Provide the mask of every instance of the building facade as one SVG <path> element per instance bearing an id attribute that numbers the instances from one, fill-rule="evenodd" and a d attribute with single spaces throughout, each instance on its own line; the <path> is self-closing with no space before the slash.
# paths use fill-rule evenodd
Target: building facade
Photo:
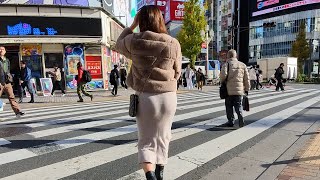
<path id="1" fill-rule="evenodd" d="M 260 59 L 278 57 L 289 57 L 293 43 L 296 39 L 296 36 L 302 23 L 306 24 L 306 37 L 311 49 L 310 55 L 311 65 L 314 61 L 319 59 L 320 21 L 320 1 L 314 0 L 301 1 L 297 0 L 275 1 L 271 4 L 265 3 L 265 1 L 258 0 L 256 6 L 251 8 L 250 34 L 249 35 L 249 62 L 254 63 Z M 266 23 L 273 23 L 274 27 L 267 27 L 263 25 Z"/>
<path id="2" fill-rule="evenodd" d="M 70 91 L 75 90 L 77 85 L 75 78 L 77 74 L 76 64 L 81 61 L 83 65 L 90 72 L 93 78 L 92 82 L 87 84 L 88 90 L 109 89 L 108 77 L 113 65 L 116 64 L 130 65 L 123 56 L 112 50 L 112 47 L 123 29 L 127 18 L 121 20 L 122 14 L 114 14 L 122 9 L 129 11 L 126 1 L 116 3 L 112 0 L 100 2 L 95 0 L 89 0 L 79 4 L 44 4 L 40 2 L 33 1 L 24 2 L 4 1 L 0 6 L 0 44 L 7 48 L 7 55 L 11 62 L 11 70 L 12 74 L 16 74 L 19 69 L 20 60 L 25 60 L 28 66 L 32 71 L 32 76 L 38 91 L 44 91 L 46 87 L 50 86 L 48 79 L 52 78 L 48 72 L 52 70 L 53 66 L 56 64 L 62 69 L 63 81 L 66 89 Z"/>

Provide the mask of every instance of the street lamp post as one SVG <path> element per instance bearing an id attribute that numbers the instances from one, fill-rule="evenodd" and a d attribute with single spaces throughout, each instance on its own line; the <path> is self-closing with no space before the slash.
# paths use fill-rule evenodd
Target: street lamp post
<path id="1" fill-rule="evenodd" d="M 208 78 L 209 62 L 209 44 L 213 38 L 214 33 L 213 30 L 210 30 L 209 32 L 209 25 L 207 25 L 205 31 L 203 29 L 201 32 L 202 37 L 204 37 L 206 45 L 206 75 Z"/>

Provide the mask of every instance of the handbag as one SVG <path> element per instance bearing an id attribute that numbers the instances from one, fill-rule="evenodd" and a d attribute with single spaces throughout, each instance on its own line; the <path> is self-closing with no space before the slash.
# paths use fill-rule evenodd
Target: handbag
<path id="1" fill-rule="evenodd" d="M 222 99 L 226 99 L 226 97 L 228 97 L 227 85 L 227 81 L 229 73 L 229 65 L 228 63 L 227 70 L 227 76 L 224 82 L 222 82 L 219 90 L 220 98 Z"/>
<path id="2" fill-rule="evenodd" d="M 250 109 L 249 100 L 247 96 L 243 96 L 243 100 L 242 103 L 244 112 L 245 111 L 250 111 Z"/>
<path id="3" fill-rule="evenodd" d="M 142 90 L 139 95 L 135 94 L 131 94 L 130 96 L 129 111 L 129 116 L 132 117 L 136 117 L 136 116 L 138 112 L 139 96 L 144 90 L 146 83 L 149 79 L 153 71 L 153 67 L 154 63 L 158 60 L 156 59 L 152 64 L 151 71 L 144 83 Z"/>

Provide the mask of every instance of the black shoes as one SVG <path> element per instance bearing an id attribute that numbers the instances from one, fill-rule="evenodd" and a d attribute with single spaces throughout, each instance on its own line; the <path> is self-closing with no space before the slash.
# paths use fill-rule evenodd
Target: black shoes
<path id="1" fill-rule="evenodd" d="M 34 103 L 34 100 L 32 100 L 27 103 Z"/>
<path id="2" fill-rule="evenodd" d="M 84 102 L 83 99 L 81 100 L 76 101 L 78 102 Z"/>
<path id="3" fill-rule="evenodd" d="M 157 178 L 154 171 L 150 171 L 146 173 L 145 172 L 146 178 L 148 180 L 157 180 Z"/>
<path id="4" fill-rule="evenodd" d="M 17 114 L 16 112 L 16 117 L 19 118 L 25 115 L 25 113 L 23 112 L 18 112 Z"/>
<path id="5" fill-rule="evenodd" d="M 156 175 L 157 180 L 163 180 L 163 178 L 164 166 L 158 165 L 156 165 L 155 173 Z"/>
<path id="6" fill-rule="evenodd" d="M 222 124 L 218 126 L 215 127 L 233 127 L 235 125 L 232 123 L 227 122 L 227 123 Z"/>

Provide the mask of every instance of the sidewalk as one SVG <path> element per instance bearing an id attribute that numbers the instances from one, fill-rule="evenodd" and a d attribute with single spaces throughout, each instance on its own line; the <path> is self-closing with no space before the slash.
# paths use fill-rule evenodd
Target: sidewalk
<path id="1" fill-rule="evenodd" d="M 314 132 L 312 137 L 311 138 L 306 144 L 296 155 L 283 170 L 279 175 L 276 180 L 299 180 L 303 179 L 318 180 L 320 179 L 320 128 L 318 131 Z"/>

